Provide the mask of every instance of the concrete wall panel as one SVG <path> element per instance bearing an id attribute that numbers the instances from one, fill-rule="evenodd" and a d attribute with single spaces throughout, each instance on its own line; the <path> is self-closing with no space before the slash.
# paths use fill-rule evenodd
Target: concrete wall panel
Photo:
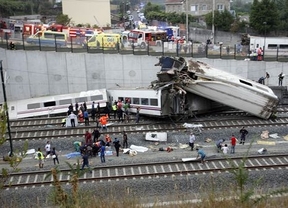
<path id="1" fill-rule="evenodd" d="M 157 57 L 144 55 L 140 56 L 112 54 L 62 53 L 53 52 L 25 51 L 18 50 L 14 51 L 0 49 L 0 54 L 3 61 L 3 69 L 6 70 L 9 78 L 6 85 L 7 96 L 8 100 L 16 100 L 47 95 L 62 94 L 102 88 L 115 88 L 117 84 L 128 87 L 138 87 L 150 85 L 151 81 L 157 79 L 157 73 L 161 68 L 153 65 L 158 62 Z M 196 59 L 214 67 L 257 81 L 261 76 L 265 76 L 266 70 L 270 75 L 269 86 L 278 86 L 278 74 L 282 71 L 288 76 L 288 63 L 282 62 L 259 62 L 255 61 L 208 59 Z M 0 96 L 0 102 L 3 102 L 3 96 Z M 285 76 L 283 85 L 287 84 Z"/>
<path id="2" fill-rule="evenodd" d="M 68 82 L 67 66 L 66 61 L 66 53 L 47 52 L 45 53 L 47 61 L 46 62 L 47 66 L 48 82 L 49 80 L 48 87 L 49 91 L 48 91 L 50 95 L 54 95 L 61 94 L 69 93 Z"/>
<path id="3" fill-rule="evenodd" d="M 86 55 L 85 53 L 77 54 L 70 53 L 66 53 L 66 58 L 67 68 L 64 70 L 67 70 L 68 80 L 68 93 L 84 91 L 87 90 L 87 77 L 86 73 L 85 56 Z"/>
<path id="4" fill-rule="evenodd" d="M 89 90 L 104 88 L 106 88 L 105 72 L 104 55 L 102 54 L 86 54 L 85 57 L 86 62 L 87 80 L 87 85 Z"/>
<path id="5" fill-rule="evenodd" d="M 31 86 L 30 91 L 31 97 L 36 97 L 49 95 L 49 83 L 47 73 L 47 69 L 46 58 L 45 53 L 38 51 L 30 51 L 30 53 L 26 55 L 27 65 L 27 69 L 29 76 L 29 81 Z"/>

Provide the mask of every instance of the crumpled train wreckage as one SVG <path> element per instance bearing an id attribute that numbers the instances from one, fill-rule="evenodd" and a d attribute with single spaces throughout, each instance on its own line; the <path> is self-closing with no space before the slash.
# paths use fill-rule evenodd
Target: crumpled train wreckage
<path id="1" fill-rule="evenodd" d="M 161 71 L 157 73 L 158 80 L 151 82 L 151 87 L 155 90 L 169 89 L 169 94 L 170 106 L 174 114 L 183 114 L 192 115 L 196 112 L 207 111 L 207 109 L 217 108 L 221 105 L 238 109 L 261 118 L 267 119 L 275 113 L 279 101 L 278 98 L 269 87 L 248 79 L 220 70 L 212 67 L 202 62 L 189 60 L 187 61 L 181 57 L 159 57 L 159 63 L 155 64 L 155 66 L 161 66 Z"/>

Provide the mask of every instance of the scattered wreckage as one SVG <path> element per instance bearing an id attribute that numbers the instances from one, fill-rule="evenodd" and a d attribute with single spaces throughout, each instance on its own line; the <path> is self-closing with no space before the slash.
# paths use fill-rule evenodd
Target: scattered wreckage
<path id="1" fill-rule="evenodd" d="M 198 103 L 195 100 L 197 95 L 233 108 L 241 110 L 261 118 L 266 119 L 270 118 L 275 113 L 279 100 L 272 90 L 269 87 L 248 79 L 214 68 L 202 62 L 189 60 L 187 61 L 181 57 L 163 57 L 159 57 L 159 63 L 155 64 L 155 66 L 161 66 L 161 71 L 157 73 L 158 80 L 151 82 L 151 87 L 156 90 L 170 87 L 173 95 L 177 95 L 183 100 L 181 106 L 179 106 L 183 112 L 187 111 L 187 106 L 191 102 Z M 186 98 L 188 94 L 190 97 Z"/>

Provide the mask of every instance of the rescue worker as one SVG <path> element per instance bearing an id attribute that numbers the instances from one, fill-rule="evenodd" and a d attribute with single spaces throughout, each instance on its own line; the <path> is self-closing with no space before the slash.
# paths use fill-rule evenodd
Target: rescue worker
<path id="1" fill-rule="evenodd" d="M 41 148 L 38 148 L 38 151 L 36 153 L 36 159 L 38 159 L 39 163 L 39 168 L 43 168 L 44 164 L 44 159 L 45 159 L 44 155 L 41 151 Z"/>
<path id="2" fill-rule="evenodd" d="M 117 102 L 115 101 L 112 106 L 113 116 L 114 114 L 114 119 L 116 119 L 117 107 Z"/>
<path id="3" fill-rule="evenodd" d="M 99 121 L 101 125 L 101 131 L 104 129 L 106 129 L 107 132 L 107 126 L 108 116 L 106 115 L 104 115 L 100 117 Z"/>
<path id="4" fill-rule="evenodd" d="M 119 155 L 119 150 L 121 145 L 120 144 L 119 140 L 116 138 L 115 139 L 113 142 L 116 152 L 116 156 L 118 157 Z"/>

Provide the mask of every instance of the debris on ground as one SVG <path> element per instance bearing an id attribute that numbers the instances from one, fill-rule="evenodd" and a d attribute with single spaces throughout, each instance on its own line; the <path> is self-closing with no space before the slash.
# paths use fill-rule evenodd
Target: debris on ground
<path id="1" fill-rule="evenodd" d="M 274 139 L 276 139 L 280 138 L 278 135 L 278 133 L 274 133 L 276 134 L 271 134 L 268 136 Z"/>
<path id="2" fill-rule="evenodd" d="M 269 131 L 265 130 L 266 131 L 262 131 L 261 138 L 262 139 L 268 139 L 269 137 Z"/>

